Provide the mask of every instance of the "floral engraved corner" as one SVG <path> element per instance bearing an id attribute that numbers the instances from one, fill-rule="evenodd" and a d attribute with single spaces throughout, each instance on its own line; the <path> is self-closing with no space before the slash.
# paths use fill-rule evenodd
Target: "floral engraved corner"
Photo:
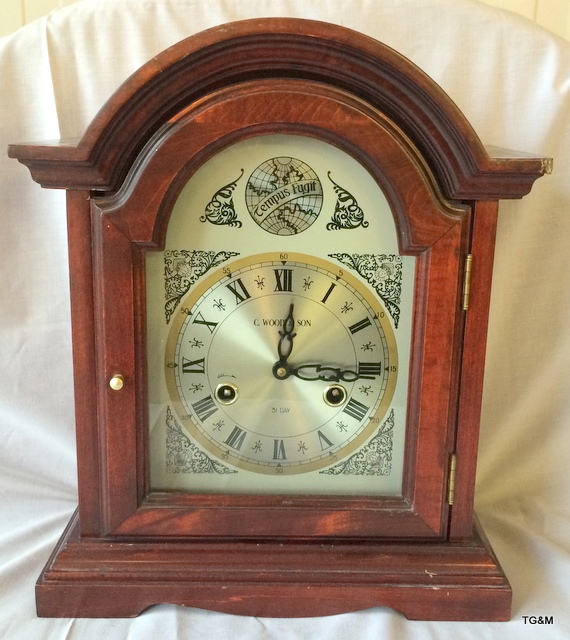
<path id="1" fill-rule="evenodd" d="M 374 437 L 356 453 L 351 456 L 346 460 L 320 472 L 321 474 L 338 475 L 383 476 L 390 475 L 392 468 L 392 456 L 394 421 L 394 410 L 392 409 L 388 417 L 381 426 Z"/>
<path id="2" fill-rule="evenodd" d="M 394 322 L 394 326 L 398 328 L 400 313 L 402 278 L 402 256 L 394 254 L 387 255 L 335 253 L 328 256 L 334 258 L 347 267 L 354 270 L 371 285 L 384 303 Z"/>
<path id="3" fill-rule="evenodd" d="M 327 230 L 338 230 L 355 229 L 359 227 L 365 228 L 369 226 L 368 222 L 364 220 L 364 213 L 353 195 L 331 179 L 331 172 L 328 172 L 328 177 L 333 186 L 334 190 L 337 195 L 337 200 L 335 205 L 335 209 L 330 222 L 326 225 Z"/>
<path id="4" fill-rule="evenodd" d="M 196 281 L 211 269 L 240 254 L 233 252 L 227 252 L 176 250 L 166 250 L 164 254 L 165 268 L 165 297 L 166 301 L 165 308 L 166 322 L 168 323 L 182 298 Z"/>
<path id="5" fill-rule="evenodd" d="M 242 222 L 237 219 L 237 213 L 234 206 L 233 198 L 233 194 L 238 182 L 243 175 L 244 171 L 242 168 L 240 176 L 232 182 L 220 188 L 214 195 L 208 204 L 205 209 L 204 215 L 199 218 L 201 222 L 209 222 L 216 225 L 226 225 L 238 228 L 242 226 Z"/>
<path id="6" fill-rule="evenodd" d="M 175 419 L 169 407 L 167 407 L 166 420 L 167 433 L 166 436 L 166 470 L 170 473 L 191 473 L 200 474 L 207 473 L 228 474 L 237 473 L 237 472 L 212 459 L 199 449 L 182 431 L 181 427 Z"/>

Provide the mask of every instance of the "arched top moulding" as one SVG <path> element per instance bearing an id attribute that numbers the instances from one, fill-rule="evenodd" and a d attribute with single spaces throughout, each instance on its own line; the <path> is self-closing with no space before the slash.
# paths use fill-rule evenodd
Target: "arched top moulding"
<path id="1" fill-rule="evenodd" d="M 385 114 L 411 140 L 432 170 L 444 195 L 456 200 L 519 198 L 529 192 L 535 179 L 550 171 L 549 159 L 488 152 L 467 120 L 446 93 L 415 65 L 386 45 L 352 30 L 322 22 L 285 18 L 268 18 L 236 22 L 213 28 L 183 40 L 152 59 L 126 80 L 98 113 L 80 140 L 49 143 L 10 146 L 8 154 L 28 166 L 34 179 L 45 187 L 87 190 L 110 193 L 118 189 L 138 154 L 153 135 L 179 111 L 219 89 L 262 78 L 299 78 L 330 85 L 354 95 Z"/>

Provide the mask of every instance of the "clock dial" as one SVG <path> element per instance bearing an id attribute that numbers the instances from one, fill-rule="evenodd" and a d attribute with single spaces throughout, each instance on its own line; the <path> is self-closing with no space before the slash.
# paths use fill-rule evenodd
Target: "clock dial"
<path id="1" fill-rule="evenodd" d="M 171 329 L 166 350 L 167 381 L 170 399 L 187 432 L 210 454 L 241 469 L 270 474 L 296 474 L 320 469 L 349 454 L 365 442 L 385 416 L 394 392 L 398 370 L 396 341 L 385 310 L 355 278 L 333 264 L 307 255 L 278 253 L 250 256 L 214 273 L 182 302 L 182 309 Z"/>

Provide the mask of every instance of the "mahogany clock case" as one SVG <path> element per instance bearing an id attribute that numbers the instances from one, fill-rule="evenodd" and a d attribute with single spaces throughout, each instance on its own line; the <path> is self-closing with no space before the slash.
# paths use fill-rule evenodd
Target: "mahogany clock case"
<path id="1" fill-rule="evenodd" d="M 360 34 L 325 23 L 288 19 L 263 19 L 225 25 L 182 41 L 143 66 L 114 94 L 77 144 L 15 145 L 9 149 L 44 187 L 67 189 L 79 490 L 79 508 L 37 584 L 38 614 L 45 616 L 134 616 L 153 604 L 167 602 L 248 615 L 273 616 L 324 615 L 384 605 L 394 607 L 409 618 L 499 620 L 510 617 L 510 587 L 472 512 L 489 301 L 498 199 L 523 197 L 550 165 L 544 158 L 497 156 L 485 149 L 460 111 L 429 78 L 393 50 Z M 392 210 L 401 254 L 416 257 L 403 484 L 400 496 L 213 494 L 153 491 L 149 479 L 145 297 L 145 255 L 163 247 L 173 206 L 188 179 L 209 159 L 242 139 L 277 134 L 302 136 L 328 142 L 358 160 L 379 184 Z M 118 390 L 108 385 L 120 375 Z"/>

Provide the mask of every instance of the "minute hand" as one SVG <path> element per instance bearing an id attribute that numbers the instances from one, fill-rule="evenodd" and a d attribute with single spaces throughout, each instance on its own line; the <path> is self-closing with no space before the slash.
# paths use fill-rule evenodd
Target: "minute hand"
<path id="1" fill-rule="evenodd" d="M 303 364 L 305 365 L 294 366 L 290 367 L 290 375 L 294 375 L 300 379 L 308 381 L 313 381 L 338 382 L 342 381 L 347 382 L 352 382 L 362 378 L 373 379 L 373 376 L 360 375 L 358 372 L 352 370 L 318 364 Z"/>
<path id="2" fill-rule="evenodd" d="M 280 336 L 277 349 L 279 357 L 279 364 L 286 364 L 288 359 L 291 354 L 293 347 L 293 338 L 297 335 L 294 332 L 294 319 L 293 315 L 294 305 L 291 303 L 287 317 L 285 318 L 283 331 L 279 331 L 279 336 Z"/>

